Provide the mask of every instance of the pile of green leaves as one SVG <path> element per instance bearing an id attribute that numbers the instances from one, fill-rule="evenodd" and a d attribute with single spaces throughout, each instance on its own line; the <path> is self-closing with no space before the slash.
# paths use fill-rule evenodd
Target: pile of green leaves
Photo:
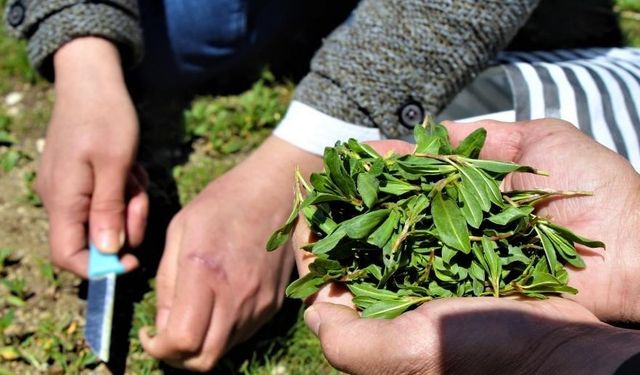
<path id="1" fill-rule="evenodd" d="M 585 193 L 541 190 L 500 192 L 499 184 L 511 172 L 545 174 L 530 167 L 512 163 L 477 159 L 486 137 L 484 128 L 473 132 L 455 148 L 451 145 L 446 128 L 440 124 L 430 123 L 415 128 L 416 149 L 412 154 L 381 156 L 369 146 L 352 140 L 324 150 L 324 172 L 310 175 L 310 185 L 297 173 L 297 190 L 293 210 L 286 224 L 274 233 L 267 244 L 267 250 L 272 250 L 288 241 L 300 211 L 319 240 L 304 247 L 316 256 L 308 274 L 289 285 L 286 295 L 296 298 L 307 298 L 328 282 L 344 282 L 354 296 L 353 301 L 366 317 L 391 318 L 430 299 L 459 296 L 495 296 L 520 295 L 544 299 L 546 294 L 577 293 L 567 282 L 566 263 L 582 269 L 585 265 L 575 248 L 574 242 L 590 247 L 604 247 L 603 243 L 587 239 L 534 214 L 535 204 L 553 196 Z M 302 194 L 302 186 L 306 191 L 306 198 Z"/>

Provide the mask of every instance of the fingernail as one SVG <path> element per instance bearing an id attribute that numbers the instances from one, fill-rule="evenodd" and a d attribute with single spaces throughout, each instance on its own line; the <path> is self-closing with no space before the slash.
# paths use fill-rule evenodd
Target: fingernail
<path id="1" fill-rule="evenodd" d="M 125 236 L 123 231 L 119 232 L 113 229 L 105 229 L 100 231 L 98 235 L 98 239 L 96 245 L 100 251 L 108 253 L 115 253 L 119 251 L 124 244 Z"/>
<path id="2" fill-rule="evenodd" d="M 304 319 L 306 324 L 317 337 L 318 335 L 321 322 L 321 318 L 319 314 L 313 306 L 311 306 L 305 311 L 304 315 Z"/>

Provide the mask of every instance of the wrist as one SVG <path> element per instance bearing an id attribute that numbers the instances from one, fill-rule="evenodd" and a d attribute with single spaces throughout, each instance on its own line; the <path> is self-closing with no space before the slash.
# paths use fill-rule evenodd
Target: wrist
<path id="1" fill-rule="evenodd" d="M 536 367 L 536 373 L 544 374 L 551 373 L 583 373 L 612 374 L 626 361 L 640 352 L 640 333 L 633 330 L 624 329 L 602 323 L 593 325 L 587 324 L 574 324 L 558 330 L 555 341 L 551 341 L 543 345 L 551 350 L 545 357 L 538 357 L 538 363 Z"/>
<path id="2" fill-rule="evenodd" d="M 287 179 L 286 180 L 293 182 L 295 168 L 299 168 L 303 176 L 306 178 L 313 172 L 317 172 L 321 170 L 323 165 L 322 157 L 300 148 L 276 136 L 270 136 L 253 155 L 254 160 L 265 166 L 264 161 L 266 157 L 270 162 L 266 165 L 272 168 L 272 173 L 277 174 L 271 177 Z"/>
<path id="3" fill-rule="evenodd" d="M 97 37 L 81 37 L 68 42 L 57 50 L 53 58 L 56 79 L 55 88 L 57 93 L 74 92 L 87 92 L 82 90 L 88 88 L 95 89 L 96 85 L 100 86 L 100 95 L 109 94 L 110 89 L 117 90 L 126 89 L 119 52 L 116 46 L 108 40 Z"/>

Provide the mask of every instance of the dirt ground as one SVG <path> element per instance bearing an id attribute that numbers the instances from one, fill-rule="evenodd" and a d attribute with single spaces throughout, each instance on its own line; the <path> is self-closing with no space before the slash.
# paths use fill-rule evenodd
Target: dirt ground
<path id="1" fill-rule="evenodd" d="M 119 354 L 110 368 L 100 362 L 90 353 L 83 339 L 86 286 L 79 278 L 56 269 L 48 262 L 47 223 L 46 214 L 32 188 L 37 163 L 43 149 L 45 129 L 53 101 L 53 92 L 49 85 L 36 79 L 24 59 L 23 47 L 0 33 L 0 375 L 17 374 L 105 374 L 116 373 L 139 374 L 172 373 L 144 354 L 133 333 L 140 325 L 149 324 L 153 321 L 153 294 L 148 292 L 148 281 L 154 273 L 154 259 L 149 259 L 143 269 L 122 279 L 119 288 L 128 291 L 120 294 L 114 343 Z M 261 96 L 264 92 L 254 87 L 251 98 L 234 98 L 216 102 L 208 98 L 194 102 L 186 116 L 187 130 L 192 123 L 191 138 L 200 139 L 189 146 L 187 158 L 176 168 L 156 171 L 155 188 L 152 193 L 156 209 L 151 214 L 154 220 L 148 233 L 163 233 L 169 217 L 178 207 L 178 203 L 187 201 L 212 178 L 230 168 L 261 140 L 281 115 L 291 90 L 291 86 L 281 89 L 270 89 L 266 99 Z M 332 373 L 331 367 L 322 359 L 317 342 L 304 327 L 298 317 L 299 303 L 289 302 L 282 313 L 251 342 L 236 349 L 221 365 L 219 373 L 286 374 Z M 232 137 L 219 144 L 210 142 L 218 124 L 211 123 L 215 111 L 219 111 L 234 108 L 245 117 L 256 116 L 249 127 L 239 127 Z M 621 21 L 628 33 L 629 44 L 640 45 L 640 0 L 617 0 L 622 8 Z M 143 247 L 152 253 L 162 246 L 163 234 L 147 240 Z M 276 100 L 268 95 L 280 96 L 278 110 L 269 109 L 243 101 L 255 100 L 259 103 Z M 271 116 L 267 126 L 260 125 L 265 112 Z M 174 176 L 179 186 L 174 186 L 168 176 Z"/>

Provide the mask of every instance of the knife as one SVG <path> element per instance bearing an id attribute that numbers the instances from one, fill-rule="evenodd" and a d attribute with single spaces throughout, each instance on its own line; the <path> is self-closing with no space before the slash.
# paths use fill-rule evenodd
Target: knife
<path id="1" fill-rule="evenodd" d="M 90 348 L 102 361 L 108 362 L 109 360 L 112 322 L 116 282 L 116 276 L 125 272 L 124 267 L 118 258 L 117 254 L 109 254 L 100 252 L 92 243 L 89 247 L 89 261 L 88 274 L 89 278 L 88 287 L 88 293 L 86 313 L 86 324 L 84 334 Z"/>

